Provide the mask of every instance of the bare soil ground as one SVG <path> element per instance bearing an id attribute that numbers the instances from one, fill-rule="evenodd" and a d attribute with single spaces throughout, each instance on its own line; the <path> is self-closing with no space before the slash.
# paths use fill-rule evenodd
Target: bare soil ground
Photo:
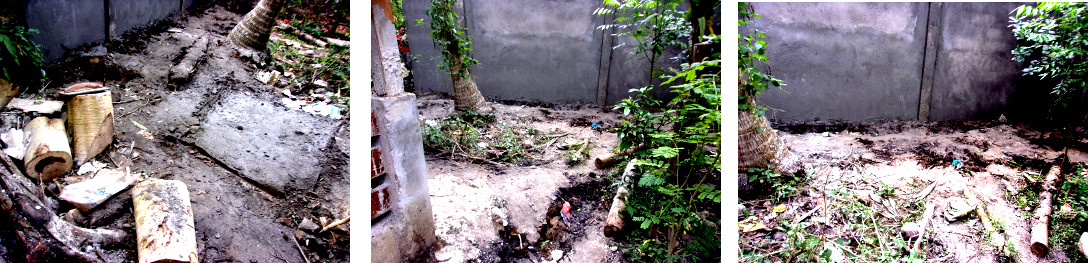
<path id="1" fill-rule="evenodd" d="M 434 260 L 440 262 L 542 262 L 551 258 L 551 250 L 563 251 L 562 262 L 624 262 L 618 244 L 602 235 L 603 222 L 615 190 L 608 179 L 613 170 L 598 170 L 594 168 L 592 158 L 608 156 L 618 142 L 615 133 L 593 131 L 590 127 L 593 122 L 609 127 L 618 122 L 618 115 L 597 107 L 574 105 L 557 105 L 531 106 L 493 103 L 497 122 L 527 124 L 545 134 L 567 133 L 564 139 L 579 141 L 588 139 L 592 142 L 589 161 L 568 167 L 564 151 L 557 149 L 558 143 L 545 148 L 543 153 L 534 155 L 529 161 L 518 164 L 491 164 L 470 159 L 445 156 L 435 157 L 436 153 L 427 152 L 427 161 L 432 208 L 436 225 L 436 235 L 440 240 L 440 248 L 436 249 Z M 441 119 L 454 113 L 452 100 L 433 95 L 419 97 L 421 122 Z M 564 200 L 572 203 L 570 227 L 560 227 L 558 211 Z"/>
<path id="2" fill-rule="evenodd" d="M 75 49 L 47 70 L 52 83 L 41 91 L 29 90 L 22 97 L 56 98 L 58 89 L 77 82 L 88 81 L 101 83 L 112 91 L 116 129 L 113 145 L 93 159 L 114 166 L 127 166 L 152 178 L 179 180 L 187 185 L 192 203 L 200 260 L 208 262 L 349 262 L 349 223 L 321 232 L 312 229 L 349 216 L 348 138 L 347 111 L 344 118 L 336 120 L 288 108 L 280 103 L 282 88 L 256 81 L 260 58 L 242 56 L 225 37 L 243 15 L 219 6 L 195 7 L 152 26 L 128 34 L 121 40 L 98 46 L 90 45 Z M 131 193 L 126 189 L 88 213 L 75 212 L 67 202 L 55 202 L 51 209 L 82 226 L 118 229 L 134 233 Z M 209 38 L 207 54 L 196 67 L 191 79 L 180 83 L 168 82 L 169 69 L 182 58 L 199 36 Z M 13 237 L 16 233 L 0 231 L 3 261 L 24 262 Z M 136 262 L 135 245 L 126 249 L 93 251 L 109 262 Z M 30 116 L 8 111 L 2 128 L 20 128 Z M 47 189 L 63 188 L 65 181 L 46 182 Z M 49 198 L 56 198 L 57 192 L 47 191 Z"/>
<path id="3" fill-rule="evenodd" d="M 1038 130 L 1030 126 L 981 121 L 924 124 L 915 122 L 883 122 L 856 124 L 814 125 L 787 125 L 778 127 L 779 133 L 804 165 L 808 182 L 796 196 L 776 200 L 774 194 L 758 190 L 759 186 L 741 184 L 742 213 L 739 220 L 754 219 L 769 228 L 740 234 L 743 261 L 808 262 L 823 256 L 848 262 L 885 262 L 906 260 L 910 243 L 898 234 L 905 222 L 918 222 L 926 204 L 935 206 L 934 215 L 924 235 L 921 257 L 925 262 L 1068 262 L 1080 256 L 1071 246 L 1079 236 L 1052 238 L 1051 253 L 1046 257 L 1036 257 L 1029 249 L 1031 211 L 1035 209 L 1036 201 L 1023 197 L 1038 193 L 1035 180 L 1057 162 L 1067 144 L 1070 163 L 1088 162 L 1088 156 L 1083 152 L 1083 129 L 1065 130 Z M 946 220 L 945 213 L 952 210 L 949 205 L 962 200 L 984 209 L 996 230 L 988 234 L 978 213 L 954 220 Z M 1055 200 L 1055 219 L 1051 220 L 1051 237 L 1068 230 L 1053 223 L 1074 214 Z M 819 245 L 798 250 L 805 240 L 817 239 Z M 787 209 L 775 216 L 771 208 L 783 204 Z M 1074 173 L 1070 164 L 1063 167 L 1063 174 Z M 797 234 L 796 228 L 804 229 L 808 234 Z M 953 167 L 952 163 L 957 160 L 964 164 Z M 927 196 L 925 189 L 934 186 Z"/>

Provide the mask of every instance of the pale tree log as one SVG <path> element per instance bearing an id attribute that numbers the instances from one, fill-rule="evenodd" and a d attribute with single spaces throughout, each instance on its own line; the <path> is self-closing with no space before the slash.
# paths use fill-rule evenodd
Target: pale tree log
<path id="1" fill-rule="evenodd" d="M 198 262 L 197 246 L 195 232 L 195 226 L 192 209 L 187 188 L 183 182 L 175 180 L 150 179 L 136 185 L 132 190 L 134 210 L 136 222 L 137 246 L 139 262 Z"/>
<path id="2" fill-rule="evenodd" d="M 114 121 L 111 91 L 106 89 L 97 92 L 75 95 L 70 98 L 66 104 L 68 115 L 68 129 L 72 138 L 72 156 L 73 162 L 77 166 L 96 156 L 112 143 L 114 132 Z M 70 93 L 75 93 L 81 90 L 74 85 L 64 91 Z"/>
<path id="3" fill-rule="evenodd" d="M 71 170 L 73 164 L 71 152 L 67 135 L 65 131 L 63 119 L 53 119 L 43 116 L 31 120 L 24 129 L 29 142 L 24 156 L 26 173 L 33 178 L 47 181 L 65 174 Z"/>
<path id="4" fill-rule="evenodd" d="M 1036 255 L 1040 257 L 1044 257 L 1048 254 L 1050 249 L 1048 241 L 1048 224 L 1052 210 L 1053 196 L 1057 187 L 1056 183 L 1061 175 L 1061 168 L 1060 164 L 1054 164 L 1051 168 L 1044 180 L 1042 185 L 1043 191 L 1040 195 L 1038 206 L 1033 214 L 1030 238 L 1031 243 L 1030 250 Z"/>

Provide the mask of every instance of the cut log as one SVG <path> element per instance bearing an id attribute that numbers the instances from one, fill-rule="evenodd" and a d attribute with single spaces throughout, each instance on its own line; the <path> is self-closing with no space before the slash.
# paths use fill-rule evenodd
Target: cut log
<path id="1" fill-rule="evenodd" d="M 1053 196 L 1056 189 L 1056 184 L 1061 174 L 1061 168 L 1060 163 L 1052 166 L 1050 170 L 1042 183 L 1043 192 L 1039 195 L 1039 203 L 1033 215 L 1030 238 L 1031 244 L 1030 249 L 1035 256 L 1044 257 L 1049 253 L 1048 232 L 1048 224 L 1052 210 Z"/>
<path id="2" fill-rule="evenodd" d="M 64 122 L 60 119 L 51 119 L 47 117 L 39 117 L 30 121 L 25 128 L 28 143 L 26 152 L 24 156 L 26 173 L 33 179 L 50 180 L 66 173 L 72 169 L 72 156 L 64 126 Z"/>
<path id="3" fill-rule="evenodd" d="M 149 179 L 136 185 L 132 191 L 135 212 L 138 256 L 139 262 L 198 262 L 197 246 L 195 233 L 193 213 L 186 185 L 182 181 L 172 180 Z"/>
<path id="4" fill-rule="evenodd" d="M 610 237 L 615 237 L 622 231 L 625 225 L 625 222 L 622 216 L 626 206 L 625 201 L 629 192 L 623 185 L 618 187 L 617 192 L 613 199 L 612 205 L 608 212 L 603 231 L 604 235 Z M 620 182 L 625 182 L 629 175 L 633 173 L 635 167 L 634 162 L 630 162 L 627 166 L 621 178 Z"/>
<path id="5" fill-rule="evenodd" d="M 107 90 L 94 93 L 72 96 L 67 103 L 68 119 L 68 128 L 71 133 L 73 160 L 75 165 L 79 165 L 96 156 L 112 143 L 114 132 L 114 118 L 111 92 Z"/>
<path id="6" fill-rule="evenodd" d="M 209 46 L 209 39 L 206 35 L 200 37 L 191 47 L 187 49 L 187 52 L 183 59 L 170 69 L 169 79 L 172 84 L 178 84 L 188 81 L 195 70 L 196 65 L 203 59 Z"/>

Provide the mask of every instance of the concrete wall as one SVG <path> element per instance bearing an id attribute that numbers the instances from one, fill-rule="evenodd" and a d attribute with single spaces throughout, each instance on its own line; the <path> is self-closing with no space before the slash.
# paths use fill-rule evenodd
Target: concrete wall
<path id="1" fill-rule="evenodd" d="M 968 119 L 995 119 L 1004 112 L 1017 88 L 1017 82 L 1021 74 L 1021 65 L 1012 60 L 1011 50 L 1015 47 L 1016 41 L 1008 25 L 1008 13 L 1022 3 L 943 3 L 942 20 L 931 99 L 930 120 Z"/>
<path id="2" fill-rule="evenodd" d="M 995 118 L 1006 108 L 1017 87 L 1020 66 L 1011 59 L 1010 51 L 1016 42 L 1008 28 L 1008 14 L 1019 3 L 754 3 L 755 12 L 763 17 L 752 20 L 752 27 L 765 31 L 770 73 L 788 84 L 781 90 L 772 88 L 760 95 L 759 100 L 774 110 L 767 112 L 769 118 L 780 121 L 836 120 L 857 121 L 882 119 L 938 121 L 956 119 Z"/>
<path id="3" fill-rule="evenodd" d="M 618 42 L 610 33 L 596 28 L 612 18 L 593 15 L 594 10 L 604 5 L 598 0 L 536 1 L 464 0 L 459 7 L 472 41 L 473 55 L 480 63 L 471 70 L 483 96 L 507 99 L 526 99 L 557 102 L 605 103 L 610 105 L 627 96 L 627 90 L 649 84 L 649 63 L 642 58 L 631 58 L 629 52 L 631 47 L 610 48 Z M 424 92 L 440 92 L 451 93 L 452 87 L 447 71 L 439 72 L 437 66 L 441 59 L 430 37 L 429 17 L 425 13 L 429 6 L 428 0 L 404 0 L 404 7 L 406 15 L 408 39 L 412 54 L 416 56 L 412 69 L 417 90 Z M 661 57 L 663 66 L 678 50 Z M 668 95 L 667 90 L 661 89 L 657 94 Z M 415 19 L 424 19 L 423 24 L 414 23 Z"/>
<path id="4" fill-rule="evenodd" d="M 33 41 L 42 46 L 43 56 L 47 63 L 51 63 L 62 56 L 67 49 L 72 49 L 85 44 L 102 41 L 111 36 L 115 38 L 129 30 L 149 25 L 193 4 L 194 0 L 29 0 L 22 0 L 29 28 L 39 29 L 42 33 L 32 36 Z"/>
<path id="5" fill-rule="evenodd" d="M 763 17 L 752 20 L 751 25 L 765 32 L 771 73 L 786 83 L 783 89 L 770 88 L 757 98 L 767 106 L 783 111 L 768 111 L 768 117 L 779 120 L 805 120 L 822 119 L 851 120 L 886 119 L 915 119 L 917 115 L 925 38 L 925 18 L 928 7 L 927 3 L 753 3 L 754 11 Z"/>

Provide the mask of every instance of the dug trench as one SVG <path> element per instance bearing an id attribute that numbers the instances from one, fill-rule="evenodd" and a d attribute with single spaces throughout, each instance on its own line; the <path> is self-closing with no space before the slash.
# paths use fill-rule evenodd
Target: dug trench
<path id="1" fill-rule="evenodd" d="M 521 232 L 511 226 L 503 227 L 499 233 L 501 240 L 495 250 L 501 258 L 513 260 L 531 258 L 539 261 L 538 255 L 551 255 L 551 251 L 556 250 L 570 252 L 575 241 L 584 237 L 588 231 L 600 231 L 600 229 L 590 229 L 604 219 L 600 215 L 607 212 L 607 204 L 611 199 L 605 191 L 609 184 L 603 180 L 593 180 L 569 187 L 558 188 L 557 199 L 549 205 L 545 216 L 544 223 L 535 229 L 541 238 L 536 244 L 528 243 Z M 561 219 L 560 212 L 564 202 L 571 202 L 570 219 L 566 222 Z"/>

